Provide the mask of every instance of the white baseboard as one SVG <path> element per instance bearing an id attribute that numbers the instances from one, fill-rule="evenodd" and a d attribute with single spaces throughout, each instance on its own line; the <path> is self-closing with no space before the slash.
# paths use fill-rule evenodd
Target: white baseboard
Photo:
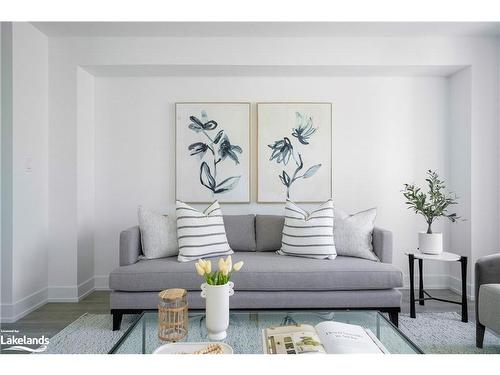
<path id="1" fill-rule="evenodd" d="M 87 280 L 79 284 L 77 288 L 78 290 L 78 301 L 82 300 L 84 298 L 93 292 L 95 288 L 95 279 L 96 278 L 92 277 Z"/>
<path id="2" fill-rule="evenodd" d="M 439 274 L 424 274 L 424 289 L 445 289 L 450 287 L 449 275 Z M 403 274 L 403 289 L 409 289 L 410 285 L 409 278 L 409 274 Z M 414 286 L 417 290 L 419 283 L 420 279 L 418 275 L 415 275 L 414 280 Z"/>
<path id="3" fill-rule="evenodd" d="M 94 287 L 95 283 L 94 277 L 92 277 L 87 280 L 81 283 L 76 286 L 49 286 L 48 301 L 46 302 L 78 302 L 94 291 Z"/>
<path id="4" fill-rule="evenodd" d="M 110 290 L 109 287 L 109 276 L 107 275 L 105 276 L 95 276 L 94 279 L 94 289 L 97 290 L 102 291 L 106 291 Z"/>
<path id="5" fill-rule="evenodd" d="M 48 288 L 49 293 L 48 294 L 48 302 L 79 302 L 78 293 L 78 286 L 55 286 L 53 285 Z"/>
<path id="6" fill-rule="evenodd" d="M 0 318 L 0 323 L 13 323 L 27 315 L 33 311 L 47 303 L 48 295 L 48 288 L 44 288 L 31 294 L 11 304 L 2 304 L 0 308 L 1 313 Z"/>
<path id="7" fill-rule="evenodd" d="M 461 279 L 454 276 L 448 275 L 424 275 L 424 289 L 448 289 L 460 295 L 461 295 L 462 291 L 462 283 Z M 469 283 L 467 285 L 467 296 L 470 301 L 474 301 L 474 289 L 473 284 Z M 404 285 L 401 289 L 409 289 L 409 276 L 405 274 L 403 277 L 403 285 Z M 418 290 L 419 282 L 419 276 L 415 274 L 415 279 L 414 286 L 415 290 Z"/>
<path id="8" fill-rule="evenodd" d="M 38 291 L 11 304 L 4 304 L 0 305 L 0 323 L 13 323 L 40 307 L 49 302 L 77 303 L 78 302 L 96 290 L 94 276 L 76 286 L 49 286 Z"/>
<path id="9" fill-rule="evenodd" d="M 449 289 L 453 291 L 458 294 L 462 294 L 462 280 L 459 278 L 450 275 L 449 278 Z M 469 300 L 474 301 L 475 297 L 474 288 L 473 284 L 469 283 L 467 283 L 466 288 L 467 292 L 467 296 Z"/>

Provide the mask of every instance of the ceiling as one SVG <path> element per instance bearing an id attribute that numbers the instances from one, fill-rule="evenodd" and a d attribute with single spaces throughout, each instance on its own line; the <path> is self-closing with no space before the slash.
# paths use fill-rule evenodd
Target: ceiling
<path id="1" fill-rule="evenodd" d="M 306 76 L 313 77 L 318 76 L 322 77 L 330 76 L 433 76 L 448 77 L 465 68 L 465 66 L 454 66 L 450 65 L 442 66 L 322 66 L 318 65 L 312 66 L 271 66 L 197 65 L 101 65 L 97 66 L 83 66 L 83 68 L 93 75 L 98 77 L 169 76 L 249 76 L 253 77 L 260 76 Z"/>
<path id="2" fill-rule="evenodd" d="M 33 22 L 34 26 L 50 37 L 197 37 L 399 37 L 409 37 L 442 36 L 461 37 L 496 36 L 500 35 L 500 22 L 494 22 Z"/>

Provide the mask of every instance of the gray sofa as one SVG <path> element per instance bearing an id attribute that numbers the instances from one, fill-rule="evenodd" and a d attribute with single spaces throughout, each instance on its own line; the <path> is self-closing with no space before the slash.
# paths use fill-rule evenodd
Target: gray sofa
<path id="1" fill-rule="evenodd" d="M 281 247 L 281 235 L 285 217 L 272 215 L 224 215 L 224 221 L 229 245 L 235 252 L 232 262 L 245 261 L 245 266 L 231 278 L 235 284 L 235 293 L 231 298 L 230 305 L 231 309 L 374 309 L 388 312 L 392 322 L 397 325 L 401 302 L 401 293 L 397 288 L 402 287 L 402 271 L 392 265 L 392 233 L 386 230 L 375 228 L 372 237 L 373 248 L 380 262 L 357 258 L 339 256 L 334 260 L 321 260 L 277 255 L 275 251 Z M 113 318 L 113 330 L 119 329 L 123 314 L 134 313 L 157 308 L 158 292 L 164 289 L 178 287 L 188 290 L 188 301 L 190 309 L 204 309 L 204 301 L 200 295 L 200 285 L 203 280 L 195 271 L 193 262 L 180 263 L 175 257 L 150 260 L 141 258 L 141 246 L 139 226 L 121 232 L 120 238 L 120 266 L 109 275 L 109 285 L 112 290 L 110 297 L 110 307 Z"/>
<path id="2" fill-rule="evenodd" d="M 500 254 L 494 254 L 477 259 L 475 267 L 475 295 L 476 317 L 476 347 L 482 348 L 486 327 L 500 335 Z"/>

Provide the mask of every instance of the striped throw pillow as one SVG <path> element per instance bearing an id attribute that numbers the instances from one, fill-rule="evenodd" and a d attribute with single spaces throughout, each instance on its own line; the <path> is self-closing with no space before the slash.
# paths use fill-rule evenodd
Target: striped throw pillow
<path id="1" fill-rule="evenodd" d="M 177 235 L 179 250 L 178 261 L 185 262 L 197 259 L 234 254 L 228 244 L 221 209 L 217 200 L 215 201 L 202 212 L 201 212 L 181 201 L 176 201 L 177 227 Z"/>
<path id="2" fill-rule="evenodd" d="M 335 259 L 336 255 L 333 233 L 334 222 L 333 201 L 330 199 L 310 213 L 302 209 L 290 200 L 286 200 L 285 213 L 285 220 L 282 237 L 282 248 L 276 253 L 284 255 L 296 256 L 319 259 Z"/>

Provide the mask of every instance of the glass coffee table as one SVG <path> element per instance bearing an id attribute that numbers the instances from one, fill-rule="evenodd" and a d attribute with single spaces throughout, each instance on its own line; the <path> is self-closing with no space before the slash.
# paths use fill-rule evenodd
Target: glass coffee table
<path id="1" fill-rule="evenodd" d="M 376 311 L 310 310 L 306 311 L 302 310 L 277 311 L 273 310 L 251 311 L 234 311 L 230 312 L 230 324 L 224 342 L 231 346 L 236 354 L 263 354 L 262 330 L 271 326 L 298 324 L 306 324 L 315 325 L 323 321 L 332 321 L 360 325 L 370 330 L 381 342 L 391 354 L 423 354 L 422 350 L 412 342 L 382 314 Z M 165 343 L 158 338 L 158 313 L 153 311 L 141 313 L 111 350 L 110 354 L 150 354 L 157 348 Z M 196 342 L 208 342 L 204 312 L 200 311 L 189 312 L 189 321 L 188 336 L 181 341 Z"/>

